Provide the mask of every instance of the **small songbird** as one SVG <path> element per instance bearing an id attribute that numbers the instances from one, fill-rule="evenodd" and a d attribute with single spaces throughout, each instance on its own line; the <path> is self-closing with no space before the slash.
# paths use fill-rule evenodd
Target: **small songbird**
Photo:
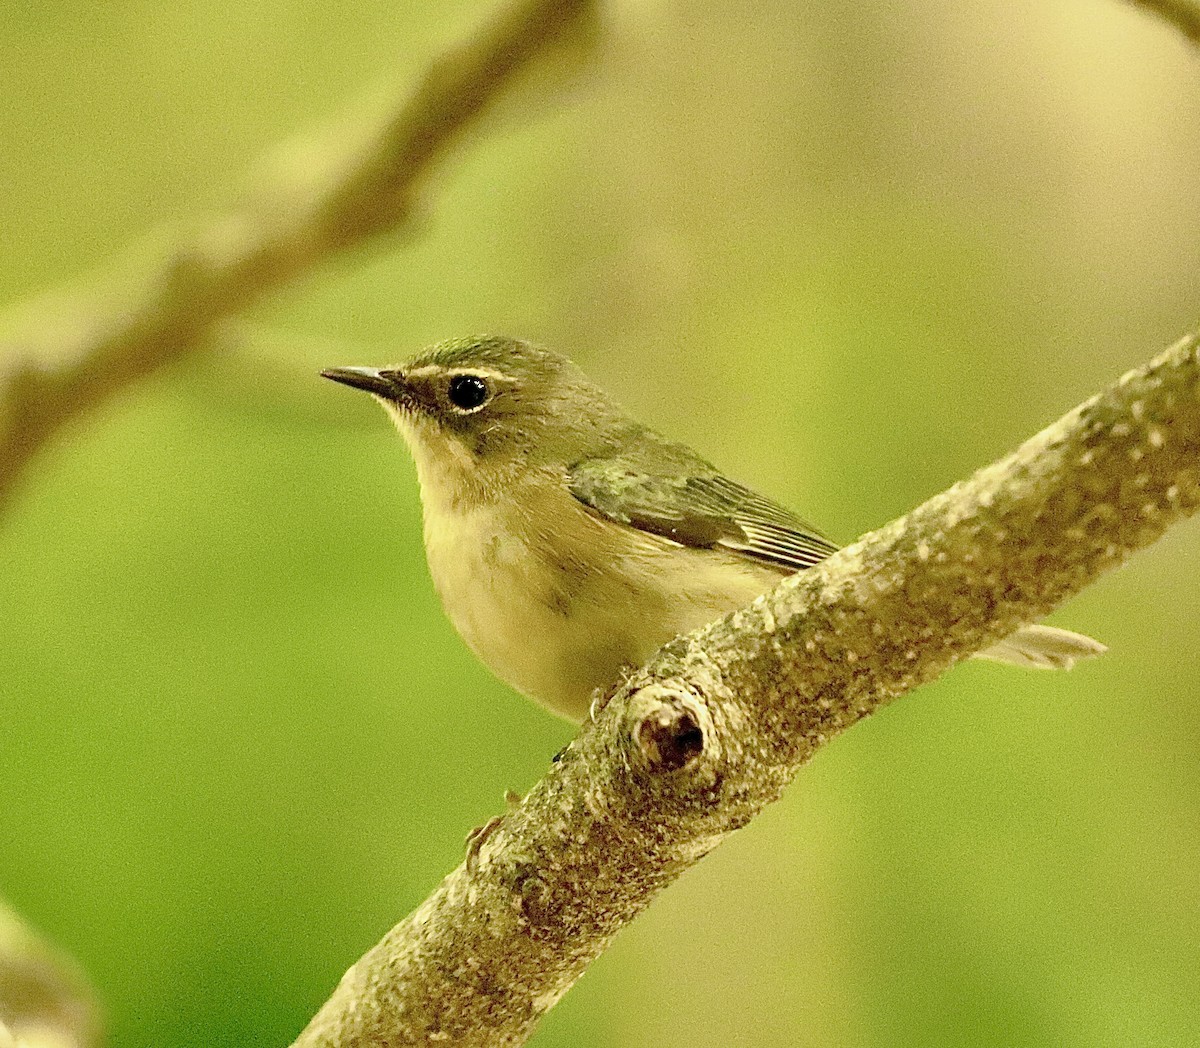
<path id="1" fill-rule="evenodd" d="M 727 477 L 698 454 L 635 421 L 566 357 L 515 339 L 485 336 L 439 343 L 406 365 L 381 368 L 350 367 L 325 370 L 324 377 L 371 393 L 393 418 L 415 458 L 424 510 L 424 538 L 431 576 L 449 617 L 470 648 L 503 681 L 556 713 L 576 721 L 584 719 L 594 696 L 616 685 L 624 670 L 643 665 L 662 644 L 753 601 L 789 574 L 809 568 L 839 547 L 786 508 Z M 1062 668 L 1106 649 L 1090 638 L 1051 626 L 1022 627 L 981 656 L 1022 666 Z"/>

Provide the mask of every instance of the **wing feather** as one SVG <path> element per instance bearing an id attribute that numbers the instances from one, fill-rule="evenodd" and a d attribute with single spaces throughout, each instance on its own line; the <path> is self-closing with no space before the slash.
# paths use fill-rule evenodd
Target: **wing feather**
<path id="1" fill-rule="evenodd" d="M 639 472 L 605 457 L 578 462 L 567 474 L 570 493 L 600 516 L 697 548 L 721 547 L 752 559 L 794 571 L 813 566 L 836 550 L 837 546 L 787 508 L 714 471 L 668 476 Z"/>

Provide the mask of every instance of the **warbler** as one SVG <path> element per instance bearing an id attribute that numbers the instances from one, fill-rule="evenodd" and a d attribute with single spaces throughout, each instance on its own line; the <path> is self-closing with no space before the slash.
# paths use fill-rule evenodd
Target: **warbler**
<path id="1" fill-rule="evenodd" d="M 579 722 L 595 697 L 618 682 L 624 670 L 644 664 L 661 645 L 754 600 L 788 574 L 810 568 L 839 547 L 788 509 L 728 477 L 694 451 L 637 422 L 566 357 L 532 344 L 504 337 L 482 336 L 439 343 L 404 366 L 329 368 L 322 376 L 373 394 L 396 423 L 415 459 L 423 506 L 425 548 L 433 582 L 451 621 L 471 649 L 501 680 L 558 714 Z M 1036 624 L 1019 629 L 981 656 L 1027 667 L 1067 668 L 1076 660 L 1103 653 L 1104 646 L 1084 635 Z"/>

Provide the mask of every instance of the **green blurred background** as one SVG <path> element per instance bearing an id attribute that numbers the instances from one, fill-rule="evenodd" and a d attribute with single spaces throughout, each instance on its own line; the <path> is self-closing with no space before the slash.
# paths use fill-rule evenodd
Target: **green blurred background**
<path id="1" fill-rule="evenodd" d="M 639 415 L 846 539 L 889 519 L 996 456 L 1186 330 L 1200 309 L 1200 60 L 1171 29 L 1118 0 L 891 0 L 882 4 L 624 0 L 609 7 L 608 45 L 591 74 L 559 98 L 462 150 L 433 189 L 417 235 L 343 260 L 261 307 L 219 349 L 163 374 L 66 433 L 41 457 L 0 529 L 0 894 L 82 961 L 104 997 L 115 1047 L 288 1044 L 354 959 L 461 859 L 463 835 L 536 780 L 573 730 L 511 694 L 472 659 L 443 617 L 424 570 L 414 472 L 398 438 L 371 402 L 316 378 L 319 366 L 395 361 L 440 338 L 489 330 L 531 337 L 567 350 Z M 971 664 L 856 728 L 808 767 L 783 800 L 668 891 L 549 1016 L 533 1043 L 550 1046 L 1196 1045 L 1200 1039 L 1200 737 L 1195 630 L 1200 604 L 1200 530 L 1188 524 L 1053 617 L 1112 645 L 1103 662 L 1053 677 Z M 264 150 L 328 118 L 381 81 L 406 82 L 489 9 L 483 0 L 402 4 L 214 0 L 14 3 L 0 5 L 0 296 L 12 302 L 75 279 L 176 221 L 221 205 Z"/>

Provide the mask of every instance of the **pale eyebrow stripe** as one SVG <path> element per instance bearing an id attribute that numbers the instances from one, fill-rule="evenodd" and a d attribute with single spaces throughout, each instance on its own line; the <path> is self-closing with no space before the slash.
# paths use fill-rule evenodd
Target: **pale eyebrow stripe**
<path id="1" fill-rule="evenodd" d="M 477 367 L 466 367 L 444 368 L 437 365 L 424 365 L 424 366 L 403 372 L 407 377 L 426 378 L 441 375 L 454 376 L 462 374 L 479 376 L 496 380 L 509 381 L 509 376 L 502 372 L 487 368 Z"/>
<path id="2" fill-rule="evenodd" d="M 509 376 L 502 372 L 486 368 L 475 367 L 450 368 L 445 373 L 452 376 L 463 374 L 476 376 L 498 380 L 509 380 Z"/>

